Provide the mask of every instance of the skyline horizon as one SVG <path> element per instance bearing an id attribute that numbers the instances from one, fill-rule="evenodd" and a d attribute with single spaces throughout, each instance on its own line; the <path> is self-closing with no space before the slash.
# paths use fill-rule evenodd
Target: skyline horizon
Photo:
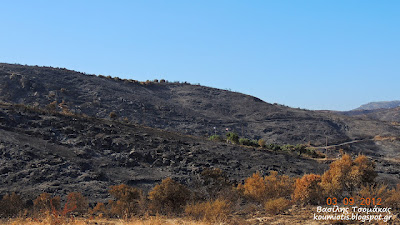
<path id="1" fill-rule="evenodd" d="M 140 1 L 121 0 L 114 2 L 100 0 L 77 1 L 57 1 L 43 0 L 36 2 L 25 0 L 17 1 L 5 0 L 2 4 L 3 12 L 0 16 L 0 23 L 4 35 L 0 35 L 0 62 L 62 67 L 94 74 L 103 74 L 140 80 L 162 78 L 173 81 L 186 81 L 223 89 L 229 89 L 254 96 L 269 102 L 313 110 L 349 110 L 371 101 L 388 101 L 400 98 L 400 90 L 397 85 L 400 81 L 400 13 L 400 2 L 392 0 L 378 3 L 374 1 L 347 1 L 341 0 L 329 2 L 313 0 L 307 1 L 258 1 L 250 2 L 221 0 L 215 1 L 188 2 L 179 0 L 164 1 L 160 0 Z"/>

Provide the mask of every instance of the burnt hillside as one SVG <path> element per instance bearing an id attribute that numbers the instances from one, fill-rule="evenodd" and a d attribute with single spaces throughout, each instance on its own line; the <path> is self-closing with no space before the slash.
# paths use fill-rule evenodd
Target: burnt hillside
<path id="1" fill-rule="evenodd" d="M 221 168 L 232 181 L 240 181 L 257 171 L 264 173 L 273 170 L 293 176 L 301 175 L 305 173 L 322 173 L 328 166 L 324 164 L 292 154 L 243 147 L 219 142 L 209 141 L 207 139 L 174 133 L 127 123 L 73 115 L 66 115 L 59 113 L 51 113 L 41 110 L 1 103 L 0 108 L 0 195 L 14 191 L 33 198 L 42 192 L 47 192 L 62 195 L 74 191 L 80 191 L 92 201 L 104 200 L 109 196 L 107 190 L 109 186 L 123 183 L 142 188 L 149 189 L 166 177 L 171 177 L 183 183 L 190 185 L 191 181 L 197 177 L 201 171 L 207 168 Z"/>
<path id="2" fill-rule="evenodd" d="M 213 127 L 217 127 L 217 133 L 224 136 L 226 127 L 244 137 L 257 139 L 264 138 L 268 143 L 293 144 L 310 142 L 314 145 L 323 145 L 327 136 L 330 143 L 340 143 L 348 140 L 370 138 L 383 133 L 398 133 L 398 129 L 382 122 L 351 118 L 328 112 L 323 112 L 295 109 L 276 104 L 270 104 L 249 95 L 218 89 L 184 83 L 154 82 L 141 82 L 110 77 L 89 75 L 65 69 L 46 67 L 0 64 L 0 101 L 24 104 L 43 108 L 53 102 L 60 103 L 64 101 L 71 112 L 81 113 L 100 118 L 108 118 L 110 113 L 115 111 L 119 119 L 125 118 L 131 122 L 157 128 L 200 136 L 208 136 L 214 133 Z"/>

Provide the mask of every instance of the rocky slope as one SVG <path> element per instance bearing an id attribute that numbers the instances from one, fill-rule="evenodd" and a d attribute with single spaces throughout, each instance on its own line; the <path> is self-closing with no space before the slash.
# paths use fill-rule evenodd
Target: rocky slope
<path id="1" fill-rule="evenodd" d="M 92 201 L 107 198 L 107 186 L 123 183 L 148 189 L 165 177 L 171 177 L 188 184 L 205 168 L 216 167 L 223 169 L 231 179 L 239 181 L 257 171 L 275 170 L 293 176 L 312 172 L 321 174 L 328 165 L 300 157 L 295 154 L 287 154 L 210 141 L 203 137 L 214 134 L 214 126 L 218 134 L 225 135 L 225 129 L 229 128 L 244 137 L 265 139 L 268 143 L 293 144 L 310 142 L 315 146 L 338 144 L 354 140 L 363 140 L 339 146 L 354 154 L 365 153 L 375 161 L 381 178 L 392 185 L 400 180 L 400 160 L 399 147 L 400 127 L 396 124 L 363 118 L 355 118 L 328 112 L 294 109 L 280 105 L 270 104 L 248 95 L 212 88 L 182 83 L 154 82 L 141 82 L 84 74 L 64 69 L 56 68 L 0 64 L 0 143 L 0 195 L 14 190 L 33 197 L 43 191 L 61 194 L 71 191 L 81 191 Z M 329 156 L 338 157 L 339 147 L 327 152 Z M 53 112 L 49 109 L 64 110 L 64 114 Z M 110 112 L 115 112 L 116 116 L 110 119 Z"/>
<path id="2" fill-rule="evenodd" d="M 0 100 L 4 102 L 18 103 L 41 107 L 45 107 L 54 101 L 58 104 L 64 100 L 70 111 L 106 119 L 113 110 L 119 118 L 148 126 L 200 136 L 208 136 L 214 133 L 214 126 L 217 133 L 224 135 L 226 127 L 244 137 L 257 139 L 262 138 L 271 143 L 289 144 L 305 143 L 310 141 L 315 145 L 324 144 L 327 136 L 330 143 L 338 143 L 350 140 L 368 138 L 387 132 L 392 133 L 399 130 L 381 122 L 365 120 L 356 120 L 329 112 L 321 112 L 295 109 L 280 105 L 270 104 L 249 95 L 196 85 L 192 85 L 184 83 L 152 82 L 141 83 L 136 81 L 100 76 L 88 75 L 65 69 L 45 67 L 0 64 Z"/>
<path id="3" fill-rule="evenodd" d="M 314 160 L 300 157 L 294 154 L 286 154 L 211 141 L 203 138 L 179 134 L 128 123 L 71 115 L 65 115 L 58 113 L 50 113 L 35 109 L 1 103 L 0 108 L 0 195 L 14 191 L 33 198 L 42 192 L 47 192 L 62 195 L 72 191 L 80 191 L 92 201 L 104 200 L 109 197 L 107 190 L 109 186 L 123 183 L 143 188 L 148 189 L 167 177 L 171 177 L 183 183 L 190 184 L 204 168 L 220 168 L 227 173 L 228 177 L 232 180 L 240 181 L 257 171 L 266 173 L 270 170 L 275 170 L 282 174 L 286 174 L 294 176 L 306 173 L 321 173 L 327 168 L 327 164 L 319 163 Z"/>

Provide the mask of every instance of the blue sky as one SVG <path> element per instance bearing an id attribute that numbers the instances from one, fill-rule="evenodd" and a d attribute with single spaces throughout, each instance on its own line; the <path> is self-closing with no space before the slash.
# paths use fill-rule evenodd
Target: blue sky
<path id="1" fill-rule="evenodd" d="M 317 109 L 349 110 L 371 101 L 400 99 L 400 12 L 400 1 L 358 1 L 354 0 L 338 1 L 286 0 L 266 1 L 205 1 L 150 1 L 76 1 L 72 0 L 48 1 L 35 1 L 3 0 L 1 4 L 0 25 L 0 62 L 63 67 L 88 73 L 109 75 L 140 80 L 163 78 L 172 81 L 184 81 L 251 94 L 271 103 L 278 103 L 300 108 Z"/>

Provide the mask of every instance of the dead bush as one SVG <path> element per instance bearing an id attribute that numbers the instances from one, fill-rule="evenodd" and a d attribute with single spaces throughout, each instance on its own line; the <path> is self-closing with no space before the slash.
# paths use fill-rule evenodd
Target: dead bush
<path id="1" fill-rule="evenodd" d="M 262 139 L 260 139 L 258 140 L 258 144 L 261 148 L 265 148 L 266 146 L 266 141 Z"/>
<path id="2" fill-rule="evenodd" d="M 217 200 L 205 202 L 200 203 L 190 204 L 185 207 L 185 211 L 186 215 L 194 219 L 199 220 L 204 220 L 210 222 L 221 222 L 226 221 L 232 210 L 231 211 L 231 206 L 229 202 L 225 200 L 221 199 L 217 199 Z"/>
<path id="3" fill-rule="evenodd" d="M 58 106 L 60 109 L 61 107 L 61 113 L 65 114 L 66 115 L 73 115 L 73 114 L 70 110 L 68 104 L 64 101 L 66 100 L 62 100 L 61 104 L 60 102 Z"/>
<path id="4" fill-rule="evenodd" d="M 390 190 L 387 194 L 387 198 L 385 200 L 385 205 L 392 207 L 394 209 L 400 209 L 400 184 L 397 184 L 396 188 Z"/>
<path id="5" fill-rule="evenodd" d="M 281 213 L 288 209 L 290 206 L 290 200 L 286 199 L 281 197 L 282 198 L 272 199 L 267 201 L 264 206 L 267 213 L 274 215 Z"/>
<path id="6" fill-rule="evenodd" d="M 86 198 L 80 193 L 76 192 L 72 192 L 67 195 L 67 205 L 66 207 L 70 209 L 74 209 L 73 211 L 77 213 L 78 214 L 83 215 L 86 211 L 87 213 L 88 206 L 88 202 Z"/>
<path id="7" fill-rule="evenodd" d="M 262 177 L 258 172 L 253 174 L 252 177 L 246 178 L 244 185 L 239 185 L 238 189 L 247 197 L 258 202 L 262 203 L 270 199 L 282 197 L 289 198 L 293 192 L 293 179 L 285 175 L 281 176 L 280 177 L 276 171 L 271 171 L 269 176 Z"/>
<path id="8" fill-rule="evenodd" d="M 101 203 L 97 203 L 95 207 L 89 211 L 90 214 L 95 215 L 100 217 L 100 218 L 104 216 L 109 215 L 109 211 L 105 205 L 106 204 L 99 202 Z"/>
<path id="9" fill-rule="evenodd" d="M 54 101 L 50 103 L 46 106 L 46 109 L 50 112 L 55 112 L 57 109 L 57 101 Z"/>
<path id="10" fill-rule="evenodd" d="M 322 195 L 323 191 L 322 187 L 320 185 L 321 180 L 321 176 L 319 175 L 312 174 L 308 174 L 306 175 L 305 175 L 301 178 L 297 179 L 295 183 L 295 187 L 293 195 L 293 200 L 300 203 L 305 204 L 319 204 L 321 201 L 323 197 Z"/>
<path id="11" fill-rule="evenodd" d="M 282 197 L 286 198 L 290 198 L 293 192 L 294 188 L 294 179 L 293 179 L 286 175 L 278 175 L 278 171 L 271 171 L 269 176 L 265 176 L 264 180 L 267 186 L 267 199 Z"/>
<path id="12" fill-rule="evenodd" d="M 354 160 L 354 164 L 351 173 L 351 175 L 355 183 L 353 184 L 355 187 L 359 187 L 365 185 L 367 185 L 373 183 L 377 175 L 375 171 L 375 164 L 364 155 L 360 155 Z"/>
<path id="13" fill-rule="evenodd" d="M 267 188 L 263 178 L 258 171 L 257 173 L 255 173 L 250 177 L 246 179 L 244 185 L 239 184 L 238 189 L 242 191 L 242 192 L 246 197 L 256 201 L 263 202 L 266 197 L 266 190 Z"/>
<path id="14" fill-rule="evenodd" d="M 128 186 L 129 185 L 122 184 L 121 185 L 111 186 L 109 192 L 116 200 L 117 201 L 112 201 L 110 202 L 111 208 L 111 214 L 123 217 L 129 217 L 133 215 L 133 214 L 137 214 L 139 210 L 139 202 L 142 198 L 142 192 L 140 189 Z"/>
<path id="15" fill-rule="evenodd" d="M 53 197 L 48 193 L 41 193 L 33 202 L 34 206 L 34 210 L 37 212 L 49 212 L 53 210 L 59 210 L 61 205 L 60 204 L 60 197 L 58 196 Z"/>
<path id="16" fill-rule="evenodd" d="M 369 160 L 366 156 L 360 155 L 353 161 L 350 155 L 346 154 L 342 156 L 342 158 L 330 164 L 330 169 L 323 174 L 321 178 L 321 185 L 323 188 L 326 196 L 334 196 L 339 197 L 345 195 L 350 196 L 357 190 L 363 186 L 371 184 L 374 180 L 376 176 L 375 167 L 374 163 Z"/>
<path id="17" fill-rule="evenodd" d="M 114 111 L 112 111 L 112 113 L 111 111 L 109 115 L 110 119 L 115 120 L 118 116 L 116 112 Z"/>
<path id="18" fill-rule="evenodd" d="M 387 185 L 381 184 L 372 184 L 374 185 L 363 186 L 357 193 L 357 197 L 360 198 L 380 198 L 384 200 L 385 199 L 389 196 L 389 191 L 387 187 Z M 356 202 L 360 202 L 362 201 L 358 201 Z"/>
<path id="19" fill-rule="evenodd" d="M 11 193 L 13 194 L 8 194 L 4 195 L 0 202 L 0 218 L 12 217 L 16 217 L 24 208 L 24 203 L 20 196 L 15 193 Z"/>
<path id="20" fill-rule="evenodd" d="M 208 199 L 216 199 L 220 197 L 225 196 L 229 198 L 232 198 L 233 196 L 231 192 L 232 190 L 232 185 L 228 177 L 227 176 L 221 169 L 217 168 L 213 168 L 211 169 L 206 169 L 201 172 L 200 177 L 202 181 L 202 182 L 201 186 L 205 188 L 208 195 Z"/>
<path id="21" fill-rule="evenodd" d="M 156 185 L 149 193 L 150 206 L 149 206 L 151 210 L 156 212 L 164 214 L 178 214 L 182 212 L 183 208 L 186 204 L 190 197 L 190 191 L 183 185 L 175 181 L 170 178 L 165 178 L 167 179 L 162 180 L 161 184 Z"/>

